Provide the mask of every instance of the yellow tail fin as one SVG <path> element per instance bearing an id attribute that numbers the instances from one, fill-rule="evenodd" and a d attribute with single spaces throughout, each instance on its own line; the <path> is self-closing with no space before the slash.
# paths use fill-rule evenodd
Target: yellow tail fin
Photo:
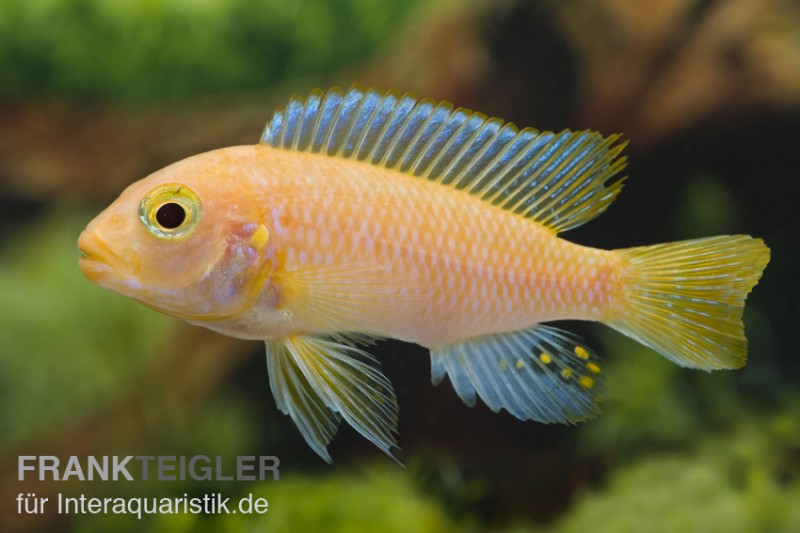
<path id="1" fill-rule="evenodd" d="M 712 237 L 674 243 L 618 250 L 623 259 L 621 300 L 618 313 L 607 324 L 658 352 L 679 365 L 709 370 L 742 367 L 746 363 L 747 347 L 742 317 L 746 296 L 758 281 L 769 260 L 769 250 L 761 239 L 740 235 Z"/>

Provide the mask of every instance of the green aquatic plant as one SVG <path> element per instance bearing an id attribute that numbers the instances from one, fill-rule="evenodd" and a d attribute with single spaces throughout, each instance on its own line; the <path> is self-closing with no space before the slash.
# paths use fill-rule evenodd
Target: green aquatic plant
<path id="1" fill-rule="evenodd" d="M 176 323 L 139 305 L 100 290 L 88 282 L 77 267 L 78 251 L 74 241 L 87 217 L 81 212 L 61 210 L 34 226 L 10 237 L 0 244 L 0 392 L 0 444 L 7 445 L 30 437 L 53 425 L 75 420 L 104 406 L 123 389 L 136 383 L 142 370 L 156 359 L 168 341 Z"/>
<path id="2" fill-rule="evenodd" d="M 4 73 L 0 99 L 23 100 L 38 96 L 55 96 L 71 100 L 105 100 L 129 102 L 165 102 L 223 92 L 241 92 L 257 90 L 286 78 L 329 72 L 374 53 L 401 26 L 400 22 L 411 13 L 418 2 L 353 0 L 310 0 L 299 2 L 272 0 L 254 3 L 247 0 L 165 1 L 105 0 L 5 0 L 0 3 L 0 69 Z"/>
<path id="3" fill-rule="evenodd" d="M 389 533 L 437 533 L 469 530 L 469 524 L 457 524 L 449 517 L 440 503 L 424 493 L 409 471 L 391 466 L 373 467 L 361 473 L 349 473 L 342 470 L 321 476 L 314 476 L 282 471 L 280 481 L 271 480 L 243 487 L 237 486 L 238 493 L 223 491 L 225 496 L 236 502 L 245 497 L 266 499 L 268 511 L 261 514 L 164 514 L 144 517 L 142 522 L 131 516 L 88 516 L 77 521 L 75 530 L 81 533 L 149 531 L 153 533 L 168 533 L 208 532 L 237 533 L 255 531 L 324 531 L 334 533 L 348 533 L 356 531 L 379 531 Z"/>
<path id="4" fill-rule="evenodd" d="M 252 491 L 255 496 L 261 496 L 269 499 L 271 508 L 268 514 L 258 517 L 240 517 L 243 523 L 258 524 L 277 530 L 284 530 L 346 532 L 352 531 L 419 532 L 432 532 L 453 531 L 454 527 L 440 503 L 425 495 L 407 472 L 390 465 L 361 474 L 343 473 L 323 478 L 307 477 L 292 477 L 278 483 L 265 485 Z M 229 531 L 237 531 L 235 524 L 231 524 Z"/>
<path id="5" fill-rule="evenodd" d="M 794 398 L 785 412 L 769 417 L 749 417 L 731 433 L 704 437 L 691 453 L 655 454 L 612 472 L 603 487 L 583 494 L 567 515 L 553 529 L 553 533 L 566 533 L 591 531 L 620 533 L 646 531 L 653 532 L 696 531 L 757 532 L 800 531 L 800 474 L 796 466 L 800 429 L 800 401 Z"/>

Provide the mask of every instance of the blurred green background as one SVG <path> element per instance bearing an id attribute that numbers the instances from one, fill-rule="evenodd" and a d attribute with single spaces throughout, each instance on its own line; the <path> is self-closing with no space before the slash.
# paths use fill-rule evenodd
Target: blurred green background
<path id="1" fill-rule="evenodd" d="M 521 1 L 325 0 L 3 0 L 0 15 L 0 531 L 508 531 L 517 532 L 800 531 L 800 355 L 797 222 L 800 110 L 800 6 L 792 0 Z M 128 184 L 173 161 L 214 147 L 255 143 L 270 112 L 293 92 L 352 83 L 411 91 L 542 129 L 589 128 L 629 138 L 629 179 L 621 196 L 601 218 L 564 236 L 577 242 L 610 249 L 724 233 L 746 233 L 765 238 L 773 258 L 744 312 L 751 359 L 741 371 L 706 373 L 681 369 L 599 325 L 570 323 L 607 361 L 608 393 L 601 418 L 576 427 L 545 426 L 462 405 L 447 382 L 433 388 L 426 351 L 400 342 L 384 342 L 373 348 L 399 395 L 402 469 L 344 425 L 331 446 L 334 466 L 325 465 L 307 446 L 289 419 L 275 410 L 264 363 L 263 344 L 225 338 L 161 315 L 88 283 L 77 268 L 79 230 Z M 47 483 L 17 481 L 17 456 L 34 455 L 277 455 L 281 460 L 280 482 Z M 235 497 L 251 493 L 268 498 L 271 510 L 263 516 L 63 516 L 18 517 L 15 495 L 182 496 L 212 491 Z"/>

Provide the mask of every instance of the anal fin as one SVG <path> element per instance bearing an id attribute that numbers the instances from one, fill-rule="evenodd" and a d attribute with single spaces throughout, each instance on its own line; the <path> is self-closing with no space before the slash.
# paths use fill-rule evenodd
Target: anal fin
<path id="1" fill-rule="evenodd" d="M 390 456 L 390 449 L 397 446 L 394 438 L 398 417 L 398 406 L 391 384 L 377 367 L 374 358 L 365 352 L 349 345 L 323 338 L 311 336 L 294 336 L 281 341 L 267 341 L 267 360 L 273 394 L 280 410 L 291 417 L 312 449 L 328 462 L 332 462 L 326 448 L 336 431 L 342 417 L 361 434 Z"/>
<path id="2" fill-rule="evenodd" d="M 494 411 L 505 409 L 518 418 L 543 422 L 573 423 L 592 417 L 599 412 L 596 402 L 603 389 L 602 367 L 596 355 L 575 336 L 553 327 L 539 325 L 530 329 L 507 333 L 486 335 L 466 340 L 432 351 L 432 381 L 437 385 L 447 373 L 458 394 L 467 405 L 474 405 L 476 394 Z"/>

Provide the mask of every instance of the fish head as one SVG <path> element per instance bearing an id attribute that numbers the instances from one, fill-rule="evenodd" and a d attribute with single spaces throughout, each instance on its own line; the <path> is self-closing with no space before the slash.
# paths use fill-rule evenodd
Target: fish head
<path id="1" fill-rule="evenodd" d="M 82 253 L 79 264 L 85 275 L 94 283 L 135 299 L 156 310 L 189 320 L 213 320 L 233 317 L 247 310 L 256 300 L 273 269 L 269 232 L 257 203 L 241 181 L 247 162 L 245 147 L 217 150 L 182 160 L 130 185 L 112 204 L 91 221 L 79 237 L 78 245 Z"/>

